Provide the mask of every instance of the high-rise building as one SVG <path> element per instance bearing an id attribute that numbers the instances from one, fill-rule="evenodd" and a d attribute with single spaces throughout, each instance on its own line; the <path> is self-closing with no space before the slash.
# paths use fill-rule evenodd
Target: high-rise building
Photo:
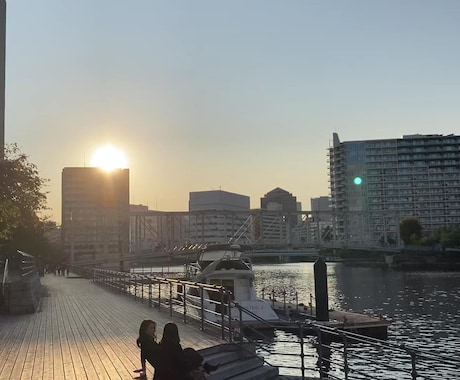
<path id="1" fill-rule="evenodd" d="M 128 254 L 129 244 L 129 169 L 116 169 L 109 172 L 99 168 L 87 167 L 69 167 L 62 170 L 62 245 L 63 253 L 72 265 L 76 265 L 96 261 L 104 266 L 118 268 L 123 267 L 121 258 Z"/>
<path id="2" fill-rule="evenodd" d="M 240 229 L 250 217 L 249 213 L 250 209 L 250 198 L 247 196 L 220 190 L 190 192 L 189 205 L 189 228 L 188 235 L 190 242 L 197 243 L 226 243 L 231 242 Z M 248 231 L 243 231 L 238 243 L 246 243 L 250 240 L 250 236 L 242 236 L 249 233 Z"/>
<path id="3" fill-rule="evenodd" d="M 338 135 L 334 133 L 332 146 L 329 150 L 329 168 L 331 199 L 331 204 L 335 227 L 335 239 L 343 244 L 356 245 L 385 245 L 400 244 L 399 231 L 399 223 L 403 217 L 416 217 L 422 226 L 424 234 L 428 235 L 436 228 L 460 224 L 460 136 L 450 135 L 409 135 L 393 139 L 340 142 Z"/>

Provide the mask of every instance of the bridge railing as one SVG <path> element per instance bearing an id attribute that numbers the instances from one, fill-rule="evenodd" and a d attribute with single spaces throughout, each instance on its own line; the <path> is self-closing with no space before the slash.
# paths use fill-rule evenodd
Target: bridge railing
<path id="1" fill-rule="evenodd" d="M 258 354 L 262 356 L 266 364 L 278 367 L 283 374 L 301 376 L 302 380 L 319 374 L 320 379 L 336 379 L 340 380 L 357 379 L 382 379 L 386 380 L 403 379 L 431 379 L 444 377 L 453 379 L 460 378 L 460 359 L 454 355 L 450 356 L 431 352 L 412 345 L 401 345 L 325 326 L 312 321 L 302 322 L 282 322 L 272 326 L 274 335 L 268 335 L 245 324 L 240 316 L 238 340 L 242 342 L 250 342 L 256 345 Z M 253 313 L 237 304 L 240 314 L 246 313 L 257 319 Z"/>

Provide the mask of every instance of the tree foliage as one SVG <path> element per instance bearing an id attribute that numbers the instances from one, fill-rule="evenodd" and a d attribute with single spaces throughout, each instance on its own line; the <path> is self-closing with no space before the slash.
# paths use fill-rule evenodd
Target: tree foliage
<path id="1" fill-rule="evenodd" d="M 422 227 L 419 221 L 416 217 L 406 217 L 401 220 L 400 225 L 400 236 L 405 244 L 417 244 L 420 240 L 422 236 Z"/>
<path id="2" fill-rule="evenodd" d="M 5 146 L 5 153 L 4 160 L 0 161 L 0 244 L 4 247 L 26 250 L 21 246 L 34 244 L 38 243 L 37 239 L 43 238 L 43 224 L 44 220 L 39 216 L 46 208 L 46 193 L 42 190 L 47 181 L 40 177 L 36 166 L 28 161 L 27 156 L 21 152 L 16 144 Z"/>
<path id="3" fill-rule="evenodd" d="M 440 242 L 443 247 L 452 248 L 456 248 L 460 247 L 460 226 L 451 226 L 447 227 L 444 227 L 433 230 L 433 237 L 436 241 Z"/>

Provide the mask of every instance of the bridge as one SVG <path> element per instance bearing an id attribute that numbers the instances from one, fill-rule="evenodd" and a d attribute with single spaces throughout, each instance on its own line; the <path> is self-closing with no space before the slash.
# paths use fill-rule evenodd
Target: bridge
<path id="1" fill-rule="evenodd" d="M 153 253 L 172 253 L 190 250 L 207 243 L 221 243 L 242 244 L 252 247 L 252 251 L 296 251 L 326 248 L 349 248 L 368 249 L 376 247 L 393 250 L 400 245 L 399 230 L 399 215 L 388 213 L 377 216 L 368 212 L 309 211 L 286 212 L 258 209 L 246 211 L 209 210 L 189 212 L 140 211 L 130 212 L 130 253 L 140 256 Z"/>

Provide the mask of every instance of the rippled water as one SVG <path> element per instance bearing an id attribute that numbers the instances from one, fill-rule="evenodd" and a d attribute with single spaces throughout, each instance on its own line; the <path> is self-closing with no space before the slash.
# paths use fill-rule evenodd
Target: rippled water
<path id="1" fill-rule="evenodd" d="M 410 344 L 430 352 L 460 357 L 460 272 L 400 272 L 375 268 L 349 266 L 342 263 L 328 263 L 327 269 L 328 279 L 329 308 L 381 315 L 392 319 L 393 323 L 389 328 L 389 342 Z M 314 294 L 314 275 L 312 263 L 293 263 L 278 265 L 254 265 L 258 293 L 265 292 L 274 289 L 278 300 L 285 290 L 289 301 L 293 301 L 297 291 L 299 301 L 308 304 L 310 300 L 310 294 Z"/>

